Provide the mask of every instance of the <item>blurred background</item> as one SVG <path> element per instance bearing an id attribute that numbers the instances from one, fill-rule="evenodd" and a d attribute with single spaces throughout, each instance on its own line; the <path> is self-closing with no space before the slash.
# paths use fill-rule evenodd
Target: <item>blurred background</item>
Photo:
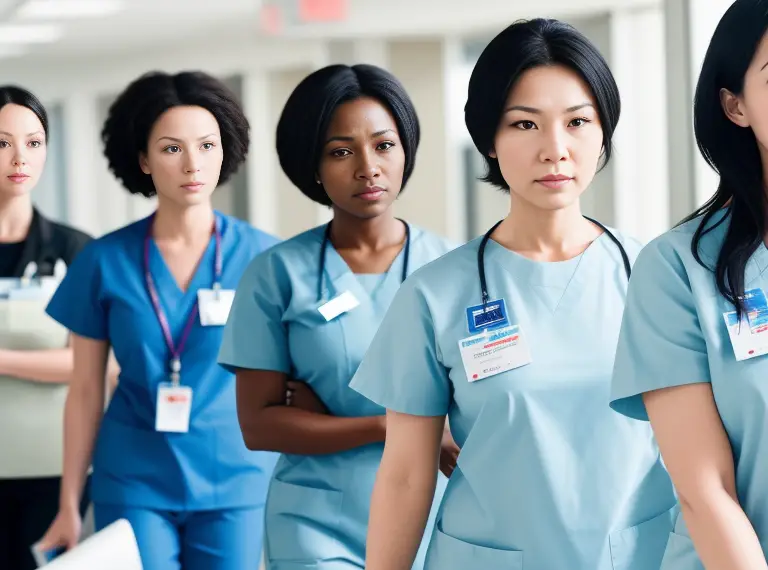
<path id="1" fill-rule="evenodd" d="M 508 197 L 476 180 L 483 173 L 480 158 L 465 129 L 463 113 L 468 77 L 481 50 L 496 33 L 517 19 L 541 16 L 560 18 L 573 24 L 599 46 L 616 75 L 624 102 L 613 161 L 599 176 L 582 201 L 585 213 L 647 241 L 678 221 L 713 192 L 717 181 L 698 155 L 692 135 L 691 109 L 695 80 L 711 33 L 731 0 L 331 0 L 0 0 L 0 82 L 23 85 L 42 98 L 51 116 L 51 139 L 45 176 L 34 192 L 37 205 L 46 215 L 99 235 L 150 213 L 154 202 L 127 194 L 111 176 L 101 155 L 100 128 L 112 99 L 129 81 L 148 70 L 178 71 L 198 68 L 223 78 L 241 98 L 252 126 L 252 146 L 247 166 L 215 195 L 218 209 L 286 238 L 328 219 L 331 213 L 306 199 L 281 173 L 274 151 L 274 130 L 283 104 L 293 87 L 309 72 L 330 63 L 373 63 L 389 69 L 405 84 L 419 112 L 423 135 L 414 175 L 397 207 L 399 216 L 459 241 L 478 236 L 508 211 Z"/>

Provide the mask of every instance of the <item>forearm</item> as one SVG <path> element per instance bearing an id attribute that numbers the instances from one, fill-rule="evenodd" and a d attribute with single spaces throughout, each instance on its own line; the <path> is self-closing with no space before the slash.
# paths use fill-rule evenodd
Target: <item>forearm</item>
<path id="1" fill-rule="evenodd" d="M 384 416 L 364 417 L 339 417 L 311 412 L 301 409 L 285 406 L 272 406 L 260 410 L 257 415 L 249 421 L 241 421 L 244 439 L 248 449 L 302 455 L 319 455 L 337 453 L 374 443 L 384 442 L 386 432 Z"/>
<path id="2" fill-rule="evenodd" d="M 707 570 L 767 570 L 768 566 L 759 541 L 753 527 L 736 499 L 724 490 L 708 500 L 689 503 L 683 500 L 683 516 L 697 552 Z"/>
<path id="3" fill-rule="evenodd" d="M 421 542 L 434 495 L 436 483 L 436 470 L 409 475 L 407 466 L 400 469 L 390 469 L 383 463 L 378 473 L 372 497 L 367 540 L 366 570 L 410 570 Z"/>
<path id="4" fill-rule="evenodd" d="M 73 353 L 71 348 L 64 348 L 60 349 L 36 350 L 6 350 L 0 351 L 0 375 L 9 376 L 24 380 L 46 383 L 69 383 L 73 373 Z"/>
<path id="5" fill-rule="evenodd" d="M 66 401 L 64 417 L 64 460 L 62 481 L 60 497 L 60 508 L 65 509 L 78 509 L 86 476 L 90 465 L 95 441 L 103 413 L 103 403 L 104 392 L 99 390 L 90 392 L 81 388 L 70 390 Z"/>

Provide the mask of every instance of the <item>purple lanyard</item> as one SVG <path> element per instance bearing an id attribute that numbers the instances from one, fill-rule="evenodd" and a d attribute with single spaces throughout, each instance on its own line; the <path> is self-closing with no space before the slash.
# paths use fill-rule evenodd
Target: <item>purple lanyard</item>
<path id="1" fill-rule="evenodd" d="M 198 302 L 195 300 L 177 346 L 174 342 L 168 320 L 162 307 L 157 289 L 150 270 L 150 248 L 151 236 L 154 220 L 154 216 L 149 223 L 144 246 L 144 265 L 146 284 L 153 307 L 161 328 L 167 345 L 171 355 L 170 366 L 170 378 L 173 384 L 178 385 L 180 381 L 181 363 L 181 355 L 198 314 Z M 216 218 L 212 232 L 215 242 L 215 269 L 213 289 L 218 292 L 220 288 L 223 266 L 221 247 L 221 235 L 218 218 Z"/>

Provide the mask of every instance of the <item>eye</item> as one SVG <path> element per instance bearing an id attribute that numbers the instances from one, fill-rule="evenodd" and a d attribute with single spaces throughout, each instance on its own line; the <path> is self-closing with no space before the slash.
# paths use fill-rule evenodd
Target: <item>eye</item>
<path id="1" fill-rule="evenodd" d="M 342 148 L 340 149 L 336 149 L 331 152 L 331 155 L 338 158 L 342 158 L 347 156 L 351 154 L 351 152 L 347 149 Z"/>
<path id="2" fill-rule="evenodd" d="M 522 121 L 518 121 L 510 125 L 521 130 L 532 130 L 536 128 L 535 123 L 529 120 L 524 120 Z"/>
<path id="3" fill-rule="evenodd" d="M 390 141 L 386 141 L 381 143 L 377 146 L 377 150 L 387 151 L 394 147 L 395 145 L 396 144 Z"/>
<path id="4" fill-rule="evenodd" d="M 0 140 L 0 148 L 6 148 L 10 147 L 10 143 L 9 142 L 4 140 Z"/>
<path id="5" fill-rule="evenodd" d="M 210 142 L 207 142 L 203 144 L 202 147 L 204 150 L 210 150 L 215 147 L 215 144 Z"/>
<path id="6" fill-rule="evenodd" d="M 181 148 L 177 145 L 169 145 L 163 149 L 163 152 L 172 153 L 177 153 L 181 151 Z"/>
<path id="7" fill-rule="evenodd" d="M 577 128 L 591 122 L 587 119 L 582 117 L 580 118 L 576 118 L 572 120 L 569 124 L 569 126 L 577 127 Z"/>
<path id="8" fill-rule="evenodd" d="M 33 148 L 40 148 L 42 145 L 42 141 L 36 140 L 34 140 L 29 142 L 29 146 L 30 146 Z"/>

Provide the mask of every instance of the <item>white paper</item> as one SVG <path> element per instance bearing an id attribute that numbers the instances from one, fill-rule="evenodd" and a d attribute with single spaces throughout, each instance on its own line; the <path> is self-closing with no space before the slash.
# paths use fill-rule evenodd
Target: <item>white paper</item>
<path id="1" fill-rule="evenodd" d="M 459 347 L 468 382 L 473 382 L 523 366 L 532 362 L 530 351 L 525 337 L 517 324 L 489 332 L 468 337 L 459 341 Z"/>
<path id="2" fill-rule="evenodd" d="M 198 306 L 201 326 L 221 326 L 226 325 L 228 318 L 235 296 L 235 290 L 221 289 L 217 292 L 211 289 L 202 289 L 198 291 Z"/>
<path id="3" fill-rule="evenodd" d="M 321 306 L 318 309 L 326 321 L 330 321 L 342 314 L 346 313 L 359 306 L 359 302 L 351 292 L 346 291 L 333 299 L 332 299 Z"/>
<path id="4" fill-rule="evenodd" d="M 188 433 L 193 393 L 191 388 L 187 386 L 168 384 L 161 384 L 158 389 L 158 393 L 155 430 L 159 432 L 184 433 Z"/>
<path id="5" fill-rule="evenodd" d="M 132 527 L 128 521 L 121 519 L 103 529 L 85 540 L 73 549 L 57 558 L 45 566 L 45 570 L 143 570 L 142 564 L 138 547 Z"/>

